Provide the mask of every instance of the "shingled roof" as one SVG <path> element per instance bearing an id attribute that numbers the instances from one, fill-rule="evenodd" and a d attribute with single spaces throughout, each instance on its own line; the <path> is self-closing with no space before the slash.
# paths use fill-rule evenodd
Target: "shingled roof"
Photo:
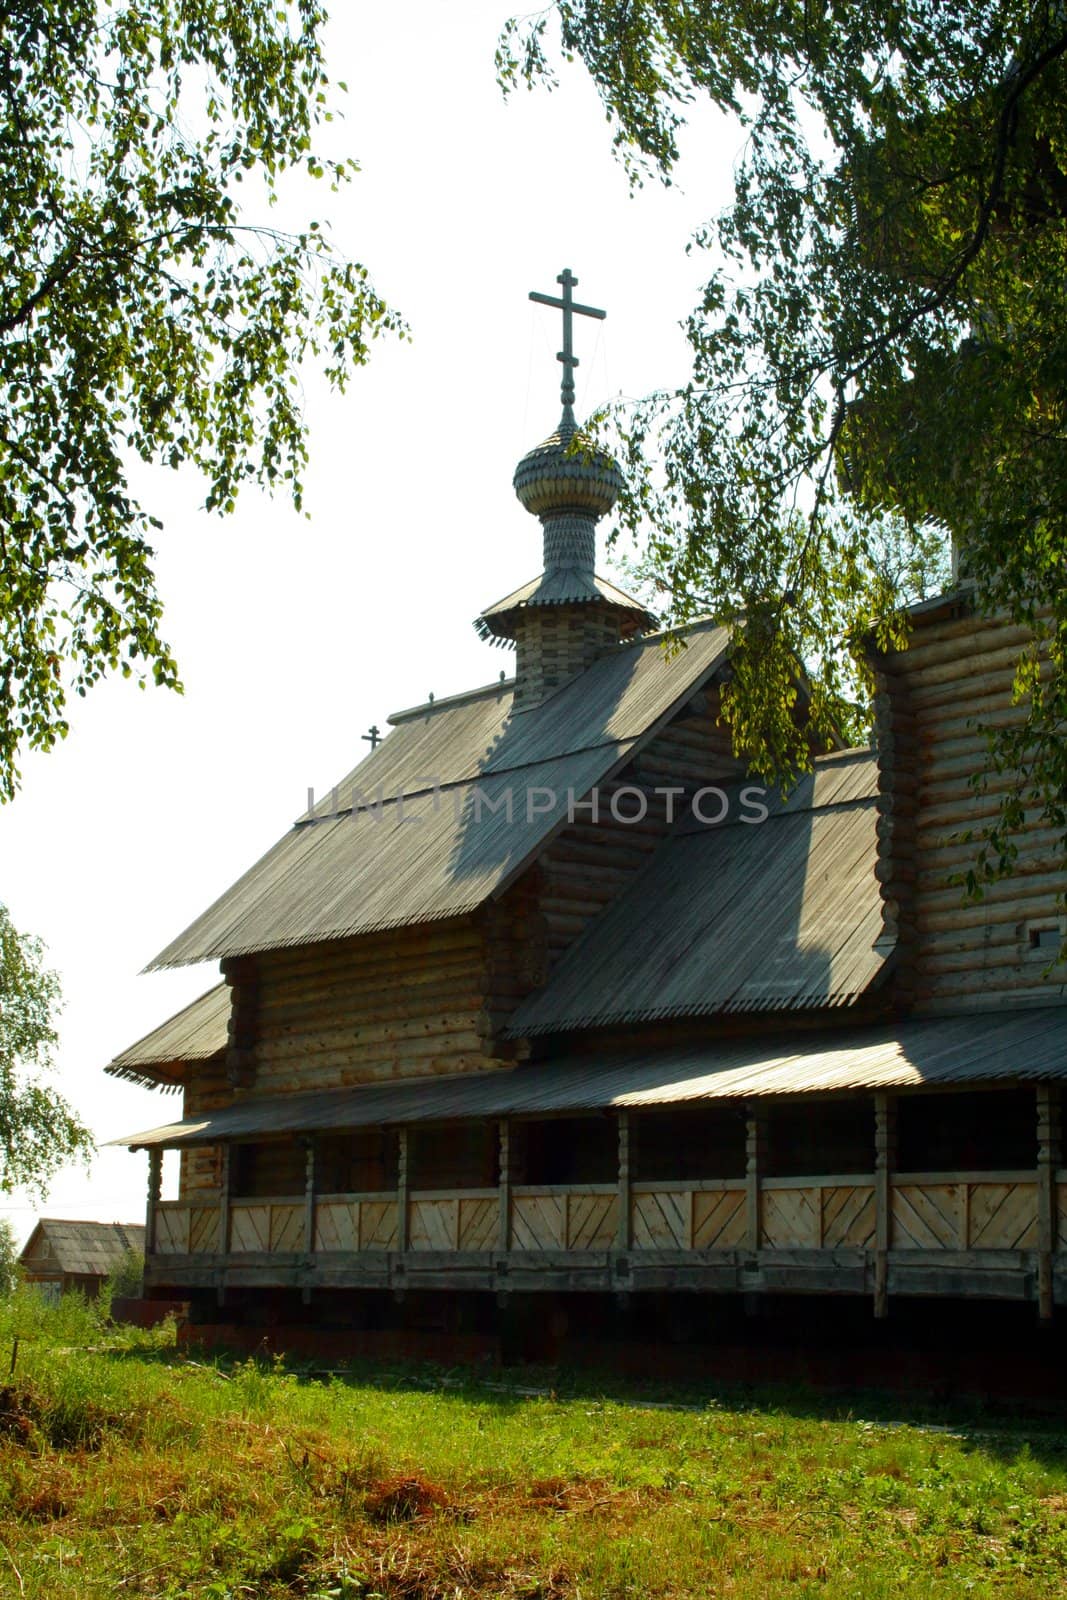
<path id="1" fill-rule="evenodd" d="M 133 1250 L 143 1252 L 145 1243 L 145 1225 L 44 1218 L 38 1222 L 20 1255 L 20 1262 L 64 1276 L 105 1277 L 122 1262 L 127 1252 Z"/>
<path id="2" fill-rule="evenodd" d="M 502 684 L 390 717 L 395 731 L 155 960 L 151 967 L 167 967 L 303 944 L 468 914 L 513 881 L 566 819 L 569 793 L 578 799 L 623 766 L 726 658 L 728 631 L 705 622 L 688 631 L 683 649 L 670 653 L 661 634 L 611 650 L 537 709 L 536 714 L 513 710 L 513 689 Z"/>
<path id="3" fill-rule="evenodd" d="M 882 902 L 877 878 L 877 761 L 873 751 L 861 750 L 823 756 L 788 798 L 770 801 L 766 821 L 705 826 L 690 819 L 674 833 L 641 874 L 567 952 L 546 987 L 520 1005 L 506 1030 L 514 1037 L 717 1012 L 790 1010 L 850 1004 L 881 979 L 893 947 L 883 934 Z"/>
<path id="4" fill-rule="evenodd" d="M 451 1078 L 408 1079 L 342 1089 L 249 1099 L 113 1141 L 134 1148 L 195 1146 L 282 1133 L 319 1131 L 627 1108 L 635 1110 L 710 1100 L 741 1100 L 816 1093 L 1064 1080 L 1067 1076 L 1067 1007 L 1048 1007 L 852 1027 L 827 1028 L 798 1035 L 795 1030 L 674 1046 L 664 1050 L 577 1055 Z"/>
<path id="5" fill-rule="evenodd" d="M 174 1090 L 184 1082 L 183 1063 L 208 1060 L 223 1053 L 227 1047 L 232 994 L 227 984 L 221 983 L 205 993 L 114 1058 L 105 1070 L 109 1075 L 144 1085 Z"/>

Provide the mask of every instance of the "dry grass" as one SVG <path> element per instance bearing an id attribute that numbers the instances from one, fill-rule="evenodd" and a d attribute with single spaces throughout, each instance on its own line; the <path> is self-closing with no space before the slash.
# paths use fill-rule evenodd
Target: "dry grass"
<path id="1" fill-rule="evenodd" d="M 418 1388 L 410 1374 L 369 1382 L 307 1381 L 281 1368 L 197 1366 L 158 1346 L 79 1352 L 67 1329 L 61 1354 L 39 1327 L 13 1383 L 0 1397 L 0 1595 L 29 1600 L 88 1600 L 138 1595 L 146 1600 L 373 1600 L 706 1600 L 767 1600 L 779 1596 L 913 1600 L 923 1597 L 1053 1597 L 1067 1589 L 1067 1468 L 1053 1438 L 1031 1448 L 1018 1435 L 981 1440 L 816 1414 L 818 1407 L 657 1409 L 605 1399 L 516 1396 L 469 1388 Z"/>

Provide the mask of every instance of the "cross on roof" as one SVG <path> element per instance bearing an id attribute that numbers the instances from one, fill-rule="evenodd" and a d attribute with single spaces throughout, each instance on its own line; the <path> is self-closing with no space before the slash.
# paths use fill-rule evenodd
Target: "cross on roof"
<path id="1" fill-rule="evenodd" d="M 373 752 L 381 741 L 380 729 L 376 725 L 372 725 L 368 732 L 360 737 L 365 741 L 370 742 L 372 751 Z"/>
<path id="2" fill-rule="evenodd" d="M 579 314 L 602 320 L 606 317 L 606 311 L 574 302 L 571 291 L 579 282 L 567 267 L 556 279 L 563 289 L 562 297 L 556 297 L 530 290 L 529 298 L 533 301 L 563 310 L 563 350 L 557 354 L 557 358 L 563 365 L 564 370 L 561 386 L 561 398 L 565 413 L 571 413 L 575 399 L 574 370 L 579 363 L 573 352 L 573 314 Z"/>

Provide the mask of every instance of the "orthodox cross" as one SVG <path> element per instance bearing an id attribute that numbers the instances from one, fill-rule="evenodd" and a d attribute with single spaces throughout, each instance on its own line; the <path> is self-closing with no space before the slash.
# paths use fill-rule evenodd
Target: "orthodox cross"
<path id="1" fill-rule="evenodd" d="M 368 732 L 360 737 L 370 743 L 372 752 L 376 749 L 377 745 L 381 740 L 380 730 L 376 725 L 372 725 Z"/>
<path id="2" fill-rule="evenodd" d="M 556 355 L 564 369 L 561 387 L 561 398 L 565 413 L 571 412 L 575 398 L 574 370 L 579 363 L 573 352 L 573 315 L 577 313 L 602 320 L 607 316 L 605 311 L 575 302 L 572 296 L 572 289 L 579 283 L 567 267 L 555 280 L 563 287 L 562 297 L 555 297 L 535 291 L 529 292 L 529 298 L 533 301 L 563 310 L 563 350 Z"/>

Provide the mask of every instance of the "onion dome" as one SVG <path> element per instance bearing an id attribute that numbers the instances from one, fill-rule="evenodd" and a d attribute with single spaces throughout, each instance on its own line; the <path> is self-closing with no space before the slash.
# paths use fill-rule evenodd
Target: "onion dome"
<path id="1" fill-rule="evenodd" d="M 550 437 L 527 453 L 518 464 L 512 481 L 516 494 L 526 511 L 542 518 L 568 513 L 589 516 L 596 520 L 610 512 L 626 483 L 614 459 L 585 440 L 566 411 L 558 428 Z"/>
<path id="2" fill-rule="evenodd" d="M 557 430 L 521 458 L 512 481 L 520 503 L 543 524 L 543 573 L 483 612 L 474 624 L 483 638 L 515 640 L 520 614 L 532 607 L 593 604 L 610 612 L 617 622 L 616 639 L 627 638 L 655 624 L 644 606 L 595 573 L 596 523 L 612 509 L 626 482 L 613 456 L 594 445 L 576 426 L 570 407 L 566 406 Z"/>

